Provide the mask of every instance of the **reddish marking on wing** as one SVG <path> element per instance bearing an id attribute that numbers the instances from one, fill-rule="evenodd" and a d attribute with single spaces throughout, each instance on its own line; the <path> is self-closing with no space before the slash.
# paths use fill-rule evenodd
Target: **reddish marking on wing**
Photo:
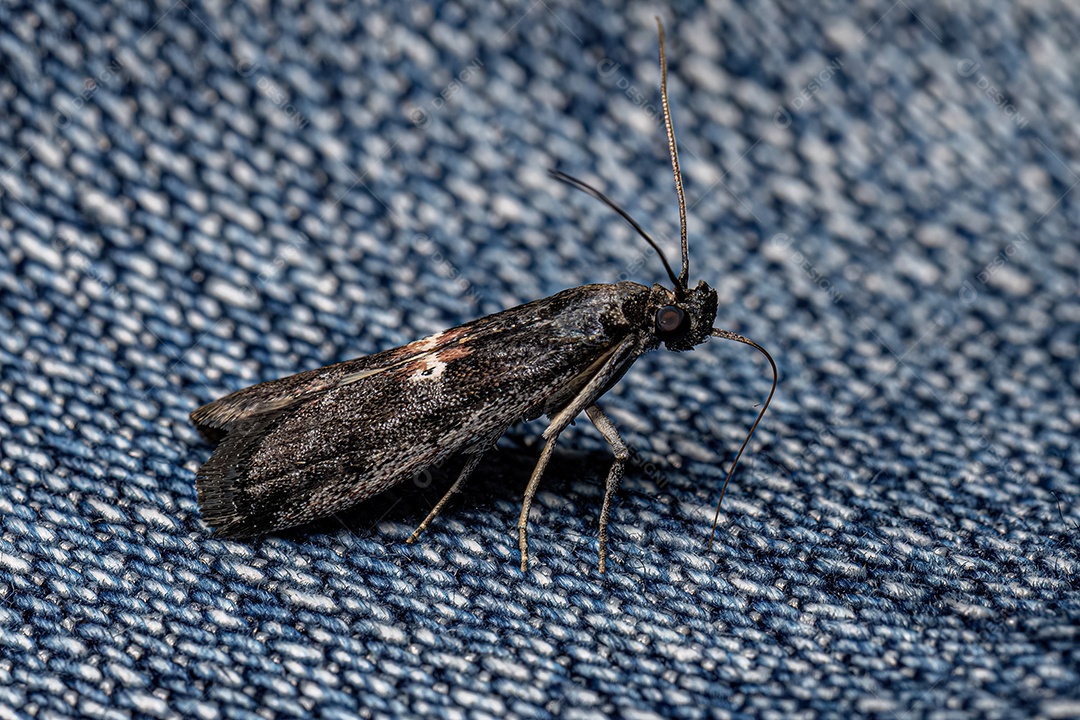
<path id="1" fill-rule="evenodd" d="M 400 360 L 430 351 L 434 346 L 433 340 L 436 336 L 431 337 L 418 340 L 395 349 L 391 351 L 390 360 L 395 361 Z"/>
<path id="2" fill-rule="evenodd" d="M 467 332 L 463 327 L 449 329 L 429 336 L 400 347 L 391 351 L 388 359 L 390 362 L 399 361 L 414 356 L 427 354 L 438 349 L 459 338 Z"/>
<path id="3" fill-rule="evenodd" d="M 437 352 L 435 358 L 440 361 L 446 363 L 450 363 L 454 361 L 465 357 L 473 353 L 472 349 L 465 343 L 460 343 L 442 349 Z"/>
<path id="4" fill-rule="evenodd" d="M 398 377 L 408 377 L 414 374 L 422 372 L 429 367 L 429 364 L 425 358 L 421 358 L 404 364 L 396 371 Z"/>
<path id="5" fill-rule="evenodd" d="M 439 341 L 438 345 L 442 346 L 461 338 L 467 333 L 467 329 L 463 327 L 456 327 L 443 331 L 439 336 Z"/>

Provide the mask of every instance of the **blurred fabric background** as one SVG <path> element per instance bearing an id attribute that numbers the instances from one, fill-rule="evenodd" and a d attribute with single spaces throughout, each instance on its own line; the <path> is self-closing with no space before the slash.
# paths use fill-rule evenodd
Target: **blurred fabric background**
<path id="1" fill-rule="evenodd" d="M 176 2 L 0 5 L 0 718 L 505 717 L 1080 717 L 1080 395 L 1078 14 L 1063 2 L 805 2 L 444 4 Z M 719 326 L 755 338 L 779 360 L 781 389 L 728 492 L 712 550 L 705 550 L 724 472 L 769 388 L 768 366 L 748 347 L 713 341 L 691 353 L 646 355 L 601 403 L 632 448 L 632 461 L 612 514 L 608 573 L 596 573 L 598 516 L 611 450 L 585 419 L 564 434 L 531 516 L 532 568 L 519 572 L 515 523 L 545 420 L 513 428 L 417 546 L 403 542 L 454 477 L 450 465 L 339 517 L 251 542 L 217 541 L 199 519 L 193 477 L 212 451 L 186 419 L 193 408 L 241 387 L 382 349 L 586 282 L 667 282 L 657 257 L 610 209 L 548 177 L 553 166 L 596 184 L 652 231 L 677 262 L 678 212 L 661 124 L 655 14 L 666 22 L 672 105 L 687 187 L 692 284 L 703 278 L 720 291 Z"/>

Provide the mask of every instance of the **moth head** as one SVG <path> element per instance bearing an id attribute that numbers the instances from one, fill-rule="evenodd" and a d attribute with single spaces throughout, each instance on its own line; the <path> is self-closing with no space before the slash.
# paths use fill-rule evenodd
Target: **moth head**
<path id="1" fill-rule="evenodd" d="M 650 307 L 654 309 L 648 319 L 652 324 L 651 330 L 658 341 L 663 342 L 667 349 L 675 351 L 686 351 L 703 342 L 711 333 L 717 310 L 718 300 L 716 291 L 702 280 L 694 290 L 682 290 L 676 293 L 658 284 L 652 287 Z"/>

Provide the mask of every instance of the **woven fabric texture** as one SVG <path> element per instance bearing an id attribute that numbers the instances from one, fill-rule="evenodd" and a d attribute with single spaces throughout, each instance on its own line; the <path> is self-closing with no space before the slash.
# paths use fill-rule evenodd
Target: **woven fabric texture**
<path id="1" fill-rule="evenodd" d="M 545 718 L 1080 717 L 1080 299 L 1080 107 L 1080 14 L 1072 2 L 827 2 L 603 3 L 244 3 L 170 1 L 0 5 L 0 718 Z M 659 99 L 656 13 L 666 22 L 672 106 L 689 201 L 690 282 L 705 279 L 720 292 L 719 326 L 758 340 L 779 360 L 780 390 L 728 491 L 711 549 L 708 536 L 725 471 L 768 391 L 771 376 L 763 359 L 744 345 L 713 341 L 689 353 L 651 352 L 600 402 L 632 449 L 627 475 L 612 510 L 608 572 L 597 574 L 597 523 L 611 449 L 584 417 L 563 435 L 530 517 L 532 567 L 520 572 L 515 523 L 545 420 L 515 426 L 417 545 L 404 541 L 453 479 L 452 463 L 340 516 L 247 542 L 215 539 L 200 519 L 193 478 L 212 451 L 187 420 L 193 408 L 247 385 L 380 350 L 585 282 L 667 282 L 658 258 L 611 210 L 547 176 L 556 167 L 597 185 L 634 215 L 677 261 L 679 228 Z"/>

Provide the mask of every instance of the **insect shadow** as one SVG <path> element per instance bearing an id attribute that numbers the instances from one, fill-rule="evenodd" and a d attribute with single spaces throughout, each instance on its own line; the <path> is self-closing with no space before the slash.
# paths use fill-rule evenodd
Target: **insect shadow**
<path id="1" fill-rule="evenodd" d="M 406 538 L 418 522 L 424 518 L 452 484 L 465 462 L 465 458 L 457 458 L 438 467 L 431 468 L 366 502 L 300 527 L 279 531 L 276 536 L 293 540 L 343 529 L 359 535 L 372 536 L 379 534 L 379 525 L 386 521 L 408 526 L 401 539 Z M 463 512 L 497 509 L 495 513 L 484 513 L 494 527 L 503 527 L 508 518 L 515 520 L 520 509 L 520 497 L 528 483 L 529 473 L 536 464 L 541 444 L 521 426 L 501 438 L 497 446 L 479 465 L 468 495 L 460 494 L 447 504 L 444 514 L 448 516 Z M 592 545 L 597 541 L 596 534 L 585 520 L 598 512 L 603 499 L 603 481 L 611 462 L 609 451 L 599 448 L 586 450 L 565 449 L 551 458 L 549 476 L 545 476 L 544 498 L 558 498 L 558 508 L 551 512 L 552 532 L 577 535 L 580 542 Z"/>

